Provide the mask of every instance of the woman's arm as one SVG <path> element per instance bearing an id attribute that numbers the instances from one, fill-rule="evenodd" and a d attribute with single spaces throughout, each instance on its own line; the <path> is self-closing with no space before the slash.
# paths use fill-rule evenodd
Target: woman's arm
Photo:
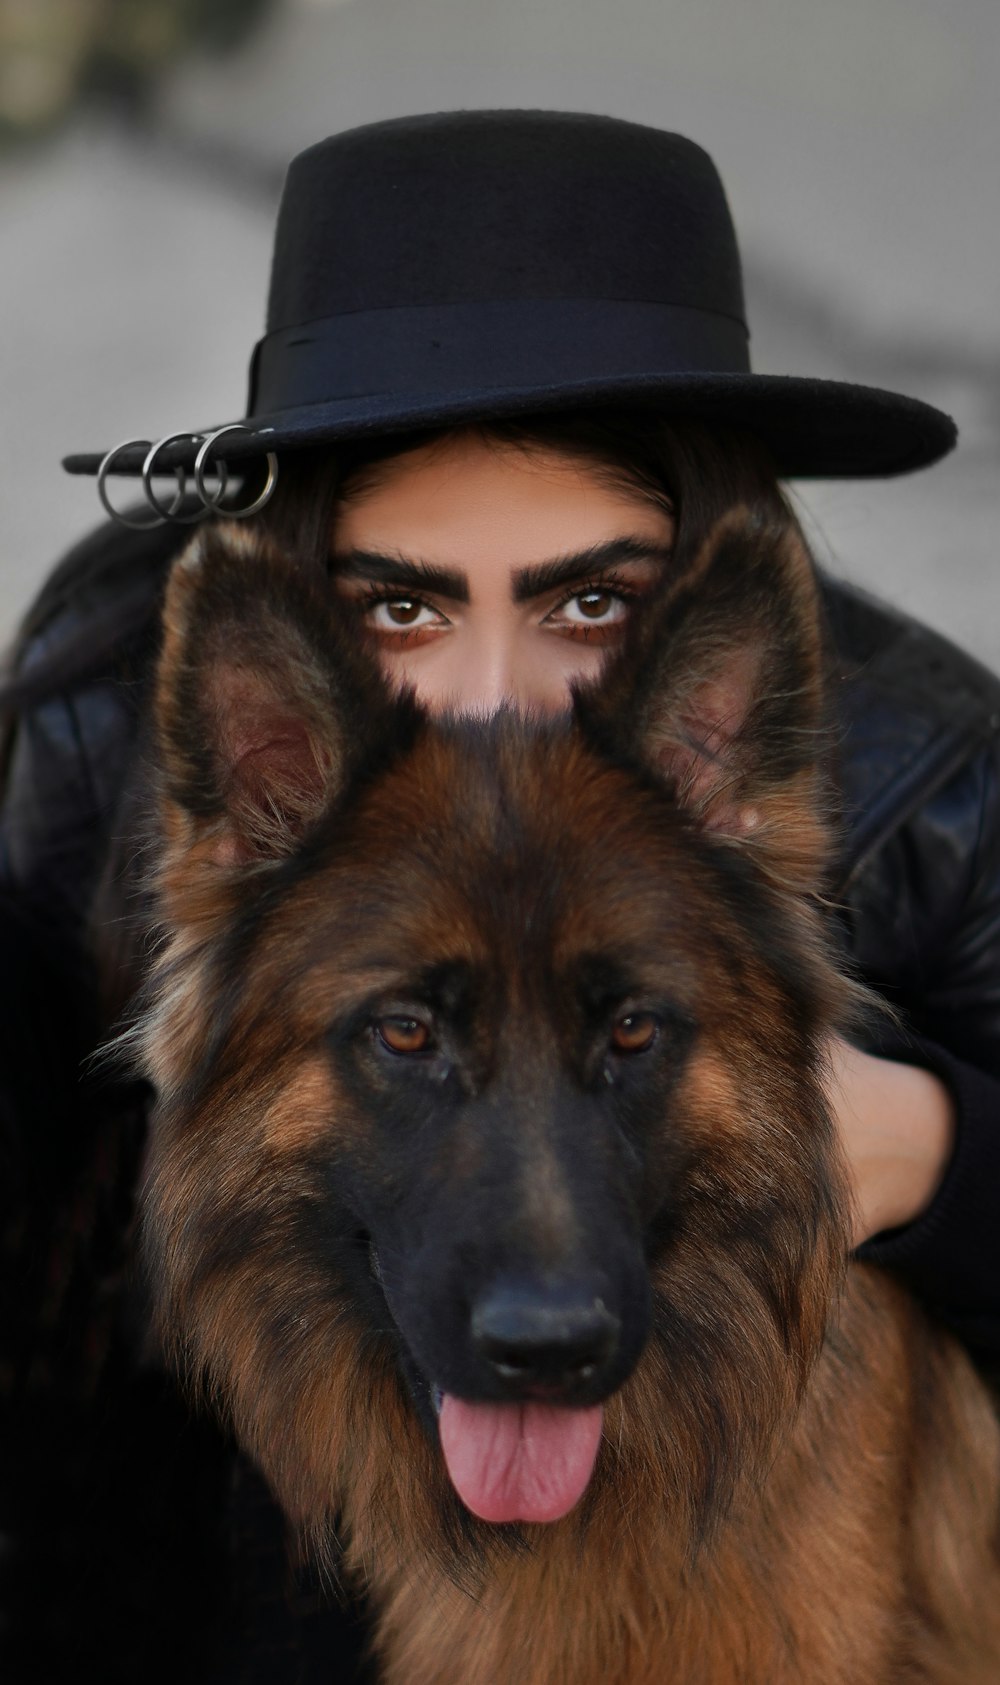
<path id="1" fill-rule="evenodd" d="M 870 1055 L 835 1035 L 829 1042 L 827 1091 L 847 1165 L 854 1199 L 854 1242 L 856 1246 L 876 1235 L 911 1223 L 928 1208 L 943 1180 L 954 1149 L 956 1129 L 956 1105 L 950 1090 L 940 1078 L 927 1069 Z"/>

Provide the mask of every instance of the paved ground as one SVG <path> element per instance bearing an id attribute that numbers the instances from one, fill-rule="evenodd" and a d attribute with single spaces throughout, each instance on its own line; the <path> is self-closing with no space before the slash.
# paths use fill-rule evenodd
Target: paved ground
<path id="1" fill-rule="evenodd" d="M 5 635 L 57 552 L 99 514 L 92 484 L 59 473 L 62 453 L 239 415 L 248 350 L 261 328 L 275 195 L 283 161 L 300 146 L 339 127 L 391 114 L 464 105 L 540 105 L 608 111 L 682 129 L 707 145 L 722 166 L 744 245 L 756 367 L 774 372 L 830 375 L 913 392 L 952 411 L 963 429 L 961 449 L 941 468 L 898 482 L 799 488 L 832 564 L 924 614 L 1000 666 L 1000 576 L 997 565 L 1000 356 L 998 340 L 1000 8 L 991 0 L 802 0 L 671 0 L 425 0 L 357 0 L 340 6 L 291 0 L 237 62 L 189 67 L 165 93 L 158 134 L 146 141 L 90 124 L 45 149 L 0 163 L 4 259 L 0 270 L 3 490 L 0 536 L 0 635 Z"/>

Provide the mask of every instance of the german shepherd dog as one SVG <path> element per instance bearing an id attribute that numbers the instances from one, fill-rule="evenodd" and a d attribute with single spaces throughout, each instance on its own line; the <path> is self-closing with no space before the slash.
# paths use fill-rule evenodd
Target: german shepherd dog
<path id="1" fill-rule="evenodd" d="M 823 762 L 823 643 L 814 574 L 796 533 L 736 511 L 663 583 L 598 685 L 579 689 L 566 719 L 433 720 L 386 686 L 342 603 L 264 540 L 223 525 L 197 536 L 170 576 L 155 705 L 159 786 L 154 894 L 162 935 L 137 1036 L 156 1092 L 143 1235 L 159 1334 L 178 1369 L 205 1389 L 263 1473 L 308 1549 L 372 1598 L 381 1678 L 393 1685 L 995 1685 L 1000 1678 L 1000 1439 L 990 1399 L 961 1352 L 887 1276 L 849 1260 L 848 1190 L 820 1080 L 825 1034 L 850 1022 L 859 993 L 835 960 L 820 896 L 830 842 Z"/>

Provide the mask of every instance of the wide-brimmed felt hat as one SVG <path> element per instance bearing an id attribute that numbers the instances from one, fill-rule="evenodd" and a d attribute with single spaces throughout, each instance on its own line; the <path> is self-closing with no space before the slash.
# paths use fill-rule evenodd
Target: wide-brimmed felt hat
<path id="1" fill-rule="evenodd" d="M 375 123 L 334 136 L 298 155 L 289 168 L 277 224 L 266 329 L 252 356 L 247 411 L 223 444 L 226 462 L 239 469 L 264 452 L 495 417 L 583 407 L 646 407 L 666 415 L 745 429 L 767 444 L 782 476 L 881 476 L 908 472 L 938 460 L 955 444 L 956 428 L 947 414 L 910 397 L 837 381 L 751 372 L 739 253 L 723 186 L 708 154 L 681 136 L 606 116 L 500 109 L 431 114 Z M 156 470 L 189 467 L 218 424 L 171 437 L 156 457 Z M 138 442 L 118 451 L 104 472 L 138 474 L 148 453 Z M 69 472 L 95 474 L 106 452 L 67 456 Z"/>

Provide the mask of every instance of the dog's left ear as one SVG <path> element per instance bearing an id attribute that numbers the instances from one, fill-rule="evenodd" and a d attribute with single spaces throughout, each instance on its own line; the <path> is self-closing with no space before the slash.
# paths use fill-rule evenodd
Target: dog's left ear
<path id="1" fill-rule="evenodd" d="M 295 850 L 309 826 L 342 792 L 359 766 L 378 757 L 394 734 L 405 731 L 406 704 L 394 704 L 354 629 L 345 625 L 345 609 L 324 580 L 316 581 L 269 541 L 232 522 L 202 528 L 172 568 L 164 604 L 164 642 L 157 672 L 155 715 L 161 784 L 161 820 L 173 848 L 214 864 L 236 866 L 283 857 Z"/>
<path id="2" fill-rule="evenodd" d="M 582 724 L 608 750 L 652 771 L 705 831 L 753 850 L 763 866 L 794 889 L 811 890 L 819 886 L 828 846 L 825 750 L 824 648 L 818 586 L 812 564 L 795 524 L 761 519 L 738 507 L 718 521 L 699 552 L 635 616 L 625 648 L 596 687 L 578 692 L 575 705 Z"/>

